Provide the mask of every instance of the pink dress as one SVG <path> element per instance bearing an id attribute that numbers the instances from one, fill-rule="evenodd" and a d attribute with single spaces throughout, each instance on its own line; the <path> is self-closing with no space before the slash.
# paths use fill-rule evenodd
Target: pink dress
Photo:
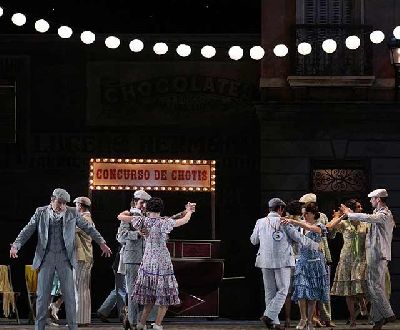
<path id="1" fill-rule="evenodd" d="M 166 245 L 168 235 L 174 227 L 175 220 L 165 217 L 160 217 L 152 218 L 151 217 L 134 217 L 133 223 L 133 227 L 139 230 L 143 228 L 147 229 L 149 233 L 145 240 L 145 249 L 142 262 L 139 268 L 132 296 L 136 302 L 143 305 L 147 304 L 164 305 L 175 305 L 180 304 L 180 300 L 178 296 L 178 284 L 174 275 L 174 271 L 169 252 Z"/>

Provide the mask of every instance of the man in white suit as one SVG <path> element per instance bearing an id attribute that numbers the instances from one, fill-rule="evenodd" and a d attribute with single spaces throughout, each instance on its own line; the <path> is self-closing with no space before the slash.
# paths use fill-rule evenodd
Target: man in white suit
<path id="1" fill-rule="evenodd" d="M 300 234 L 296 228 L 291 225 L 281 225 L 281 218 L 286 204 L 279 198 L 274 198 L 268 201 L 269 212 L 267 216 L 258 220 L 249 241 L 254 245 L 259 244 L 259 249 L 257 254 L 255 266 L 261 269 L 263 277 L 265 296 L 265 302 L 266 308 L 263 315 L 260 319 L 269 329 L 284 329 L 279 322 L 278 316 L 284 304 L 289 288 L 290 283 L 291 267 L 295 266 L 294 256 L 292 248 L 292 240 L 314 250 L 319 250 L 319 244 Z"/>
<path id="2" fill-rule="evenodd" d="M 73 270 L 76 266 L 75 231 L 77 226 L 81 229 L 99 244 L 102 251 L 106 256 L 110 256 L 111 251 L 98 231 L 80 215 L 74 207 L 69 207 L 65 204 L 70 201 L 70 195 L 64 189 L 58 188 L 53 191 L 51 198 L 50 205 L 37 208 L 35 213 L 32 217 L 27 225 L 23 228 L 14 242 L 11 246 L 10 253 L 10 258 L 17 258 L 19 250 L 34 233 L 37 232 L 37 244 L 33 264 L 33 269 L 39 269 L 36 308 L 36 313 L 35 330 L 44 330 L 50 301 L 52 284 L 55 271 L 57 271 L 59 277 L 65 305 L 67 322 L 70 329 L 77 330 L 76 315 L 76 305 L 73 275 Z"/>

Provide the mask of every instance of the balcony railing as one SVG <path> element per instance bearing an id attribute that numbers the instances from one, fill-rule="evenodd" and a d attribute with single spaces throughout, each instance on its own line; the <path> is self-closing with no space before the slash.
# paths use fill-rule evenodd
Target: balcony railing
<path id="1" fill-rule="evenodd" d="M 369 35 L 372 27 L 364 25 L 324 25 L 302 24 L 296 26 L 296 46 L 302 42 L 309 42 L 312 46 L 312 52 L 308 55 L 304 56 L 296 52 L 292 74 L 300 76 L 360 76 L 372 74 L 372 48 L 369 39 Z M 347 49 L 345 42 L 346 38 L 351 35 L 355 35 L 359 37 L 361 41 L 360 47 L 355 50 Z M 322 42 L 327 39 L 334 39 L 337 43 L 337 48 L 335 52 L 331 54 L 325 53 L 322 48 Z"/>

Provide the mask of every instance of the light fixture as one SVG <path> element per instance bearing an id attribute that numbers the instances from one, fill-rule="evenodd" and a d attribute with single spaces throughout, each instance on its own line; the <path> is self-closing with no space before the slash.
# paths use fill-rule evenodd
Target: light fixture
<path id="1" fill-rule="evenodd" d="M 265 50 L 260 46 L 253 46 L 250 50 L 250 57 L 255 60 L 259 60 L 263 58 L 265 54 Z"/>
<path id="2" fill-rule="evenodd" d="M 354 50 L 360 47 L 361 42 L 359 37 L 354 35 L 347 37 L 345 41 L 346 47 L 351 50 Z"/>
<path id="3" fill-rule="evenodd" d="M 144 43 L 140 40 L 138 39 L 134 39 L 129 43 L 129 47 L 132 52 L 138 52 L 142 51 L 144 47 Z"/>
<path id="4" fill-rule="evenodd" d="M 0 7 L 0 17 L 3 16 L 4 11 L 2 7 Z"/>
<path id="5" fill-rule="evenodd" d="M 239 46 L 233 46 L 229 49 L 228 53 L 229 57 L 233 60 L 238 60 L 242 58 L 243 56 L 243 49 Z"/>
<path id="6" fill-rule="evenodd" d="M 50 27 L 48 22 L 43 19 L 42 19 L 35 21 L 35 27 L 36 31 L 41 32 L 39 33 L 44 33 L 48 31 Z"/>
<path id="7" fill-rule="evenodd" d="M 299 54 L 304 55 L 309 55 L 311 53 L 312 49 L 311 43 L 303 42 L 299 44 L 297 48 Z"/>
<path id="8" fill-rule="evenodd" d="M 82 42 L 86 44 L 92 44 L 95 40 L 95 34 L 93 32 L 89 31 L 84 31 L 83 33 L 82 31 L 81 38 L 80 36 Z"/>
<path id="9" fill-rule="evenodd" d="M 212 46 L 207 45 L 203 47 L 202 46 L 201 52 L 202 56 L 206 58 L 210 58 L 214 57 L 216 53 L 216 49 Z"/>
<path id="10" fill-rule="evenodd" d="M 335 40 L 331 39 L 325 39 L 322 44 L 322 48 L 326 53 L 330 54 L 335 52 L 337 48 L 337 44 Z"/>
<path id="11" fill-rule="evenodd" d="M 185 44 L 180 44 L 177 48 L 176 50 L 179 56 L 184 57 L 186 57 L 190 55 L 191 51 L 191 47 Z"/>
<path id="12" fill-rule="evenodd" d="M 373 31 L 370 35 L 370 39 L 372 43 L 377 44 L 382 43 L 385 38 L 385 36 L 383 32 L 379 30 L 375 30 L 377 31 Z"/>
<path id="13" fill-rule="evenodd" d="M 396 39 L 400 39 L 400 26 L 396 26 L 393 31 L 393 35 L 395 38 Z"/>
<path id="14" fill-rule="evenodd" d="M 107 48 L 114 49 L 118 48 L 120 44 L 120 39 L 114 36 L 110 36 L 105 39 L 105 44 Z"/>
<path id="15" fill-rule="evenodd" d="M 26 16 L 24 14 L 20 13 L 17 13 L 13 14 L 11 19 L 14 24 L 18 26 L 23 26 L 26 22 Z"/>
<path id="16" fill-rule="evenodd" d="M 61 26 L 58 30 L 58 34 L 61 38 L 66 39 L 67 39 L 71 37 L 73 32 L 71 28 L 67 26 Z"/>
<path id="17" fill-rule="evenodd" d="M 287 55 L 288 53 L 288 49 L 286 45 L 283 44 L 279 44 L 275 46 L 273 50 L 274 54 L 278 57 L 283 57 Z"/>
<path id="18" fill-rule="evenodd" d="M 167 53 L 168 52 L 168 48 L 167 44 L 163 43 L 164 42 L 159 42 L 154 45 L 153 50 L 157 55 L 163 55 Z"/>

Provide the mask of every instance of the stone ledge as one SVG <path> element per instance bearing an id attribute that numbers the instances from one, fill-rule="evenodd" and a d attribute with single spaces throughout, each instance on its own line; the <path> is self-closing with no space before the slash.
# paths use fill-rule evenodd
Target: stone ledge
<path id="1" fill-rule="evenodd" d="M 373 85 L 375 81 L 375 76 L 288 76 L 287 80 L 291 88 L 292 87 L 339 87 L 343 86 L 360 87 L 369 87 Z"/>

